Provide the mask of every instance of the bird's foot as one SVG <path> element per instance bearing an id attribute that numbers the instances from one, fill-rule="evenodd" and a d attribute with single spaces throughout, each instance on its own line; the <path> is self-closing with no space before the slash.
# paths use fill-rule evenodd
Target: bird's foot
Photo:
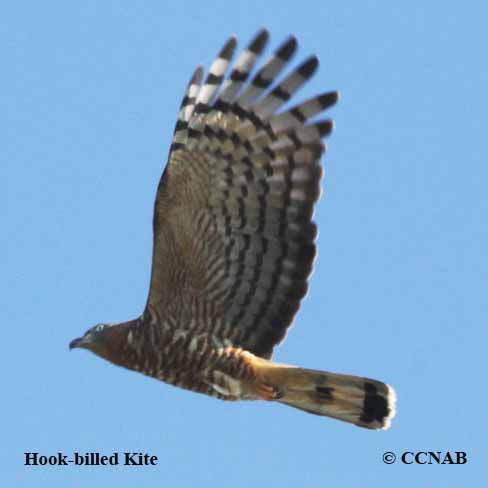
<path id="1" fill-rule="evenodd" d="M 285 392 L 278 387 L 264 383 L 260 383 L 257 387 L 257 393 L 260 398 L 267 401 L 278 400 L 283 397 L 284 393 Z"/>

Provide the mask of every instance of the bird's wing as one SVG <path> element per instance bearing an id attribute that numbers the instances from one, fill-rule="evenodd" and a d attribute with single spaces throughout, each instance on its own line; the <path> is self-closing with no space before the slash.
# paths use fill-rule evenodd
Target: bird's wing
<path id="1" fill-rule="evenodd" d="M 263 357 L 269 357 L 274 347 L 284 336 L 307 290 L 307 281 L 312 269 L 315 252 L 316 225 L 312 220 L 313 207 L 320 193 L 322 138 L 332 131 L 332 120 L 310 120 L 337 101 L 337 92 L 324 93 L 283 111 L 277 112 L 315 72 L 319 62 L 315 56 L 309 57 L 278 84 L 276 78 L 294 54 L 298 43 L 294 37 L 288 38 L 248 82 L 252 68 L 267 43 L 268 33 L 262 29 L 238 58 L 228 78 L 223 79 L 236 45 L 235 37 L 226 42 L 202 84 L 202 67 L 198 68 L 191 79 L 181 106 L 167 165 L 158 188 L 155 205 L 153 265 L 148 305 L 161 316 L 171 316 L 177 327 L 186 327 L 202 319 L 214 334 Z"/>

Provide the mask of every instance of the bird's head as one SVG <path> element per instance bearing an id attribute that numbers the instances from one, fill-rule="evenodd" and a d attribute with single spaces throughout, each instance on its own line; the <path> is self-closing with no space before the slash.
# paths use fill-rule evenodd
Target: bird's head
<path id="1" fill-rule="evenodd" d="M 78 348 L 84 348 L 89 350 L 100 356 L 104 356 L 104 352 L 109 348 L 109 335 L 108 331 L 112 328 L 110 324 L 99 323 L 87 330 L 85 334 L 82 337 L 72 340 L 69 345 L 69 349 Z"/>
<path id="2" fill-rule="evenodd" d="M 125 362 L 129 360 L 128 350 L 131 334 L 131 329 L 137 326 L 141 322 L 137 319 L 132 321 L 115 324 L 98 324 L 88 329 L 83 336 L 70 342 L 69 349 L 82 348 L 89 350 L 99 356 L 117 365 L 125 365 Z"/>

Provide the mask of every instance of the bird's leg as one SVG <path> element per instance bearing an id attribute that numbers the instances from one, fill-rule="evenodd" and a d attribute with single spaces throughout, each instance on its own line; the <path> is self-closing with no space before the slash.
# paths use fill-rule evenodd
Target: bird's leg
<path id="1" fill-rule="evenodd" d="M 285 393 L 284 385 L 286 384 L 285 379 L 285 370 L 290 366 L 274 363 L 271 361 L 258 357 L 246 351 L 242 351 L 241 355 L 247 365 L 253 372 L 252 380 L 248 382 L 247 388 L 252 391 L 255 396 L 260 399 L 270 401 L 281 399 Z"/>
<path id="2" fill-rule="evenodd" d="M 271 385 L 264 383 L 259 383 L 256 388 L 256 391 L 260 398 L 268 401 L 277 400 L 283 397 L 284 393 L 279 387 Z"/>

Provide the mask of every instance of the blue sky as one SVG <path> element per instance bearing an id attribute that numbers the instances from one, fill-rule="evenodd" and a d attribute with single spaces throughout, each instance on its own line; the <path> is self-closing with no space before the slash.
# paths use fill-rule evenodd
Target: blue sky
<path id="1" fill-rule="evenodd" d="M 251 486 L 479 486 L 486 473 L 486 376 L 487 193 L 486 128 L 488 72 L 486 61 L 486 6 L 481 2 L 265 2 L 116 2 L 11 2 L 3 7 L 0 28 L 0 117 L 3 238 L 1 242 L 3 332 L 1 361 L 3 376 L 1 471 L 7 486 L 211 486 L 225 483 L 235 488 Z M 261 403 L 228 404 L 177 389 L 114 366 L 84 351 L 68 352 L 67 343 L 95 323 L 120 321 L 136 317 L 144 307 L 150 275 L 152 206 L 157 183 L 164 165 L 178 106 L 191 70 L 199 63 L 209 64 L 229 34 L 237 34 L 241 47 L 261 25 L 269 28 L 274 46 L 291 32 L 299 38 L 301 57 L 316 52 L 322 65 L 314 79 L 299 93 L 298 100 L 327 89 L 339 89 L 343 98 L 331 114 L 337 122 L 325 160 L 324 192 L 315 215 L 320 228 L 319 253 L 309 292 L 287 340 L 276 350 L 276 360 L 320 369 L 364 375 L 388 381 L 398 392 L 398 415 L 389 432 L 372 432 L 277 405 Z M 23 452 L 55 453 L 144 451 L 160 458 L 156 467 L 39 468 L 23 467 Z M 382 464 L 383 451 L 467 451 L 468 463 L 462 466 Z"/>

